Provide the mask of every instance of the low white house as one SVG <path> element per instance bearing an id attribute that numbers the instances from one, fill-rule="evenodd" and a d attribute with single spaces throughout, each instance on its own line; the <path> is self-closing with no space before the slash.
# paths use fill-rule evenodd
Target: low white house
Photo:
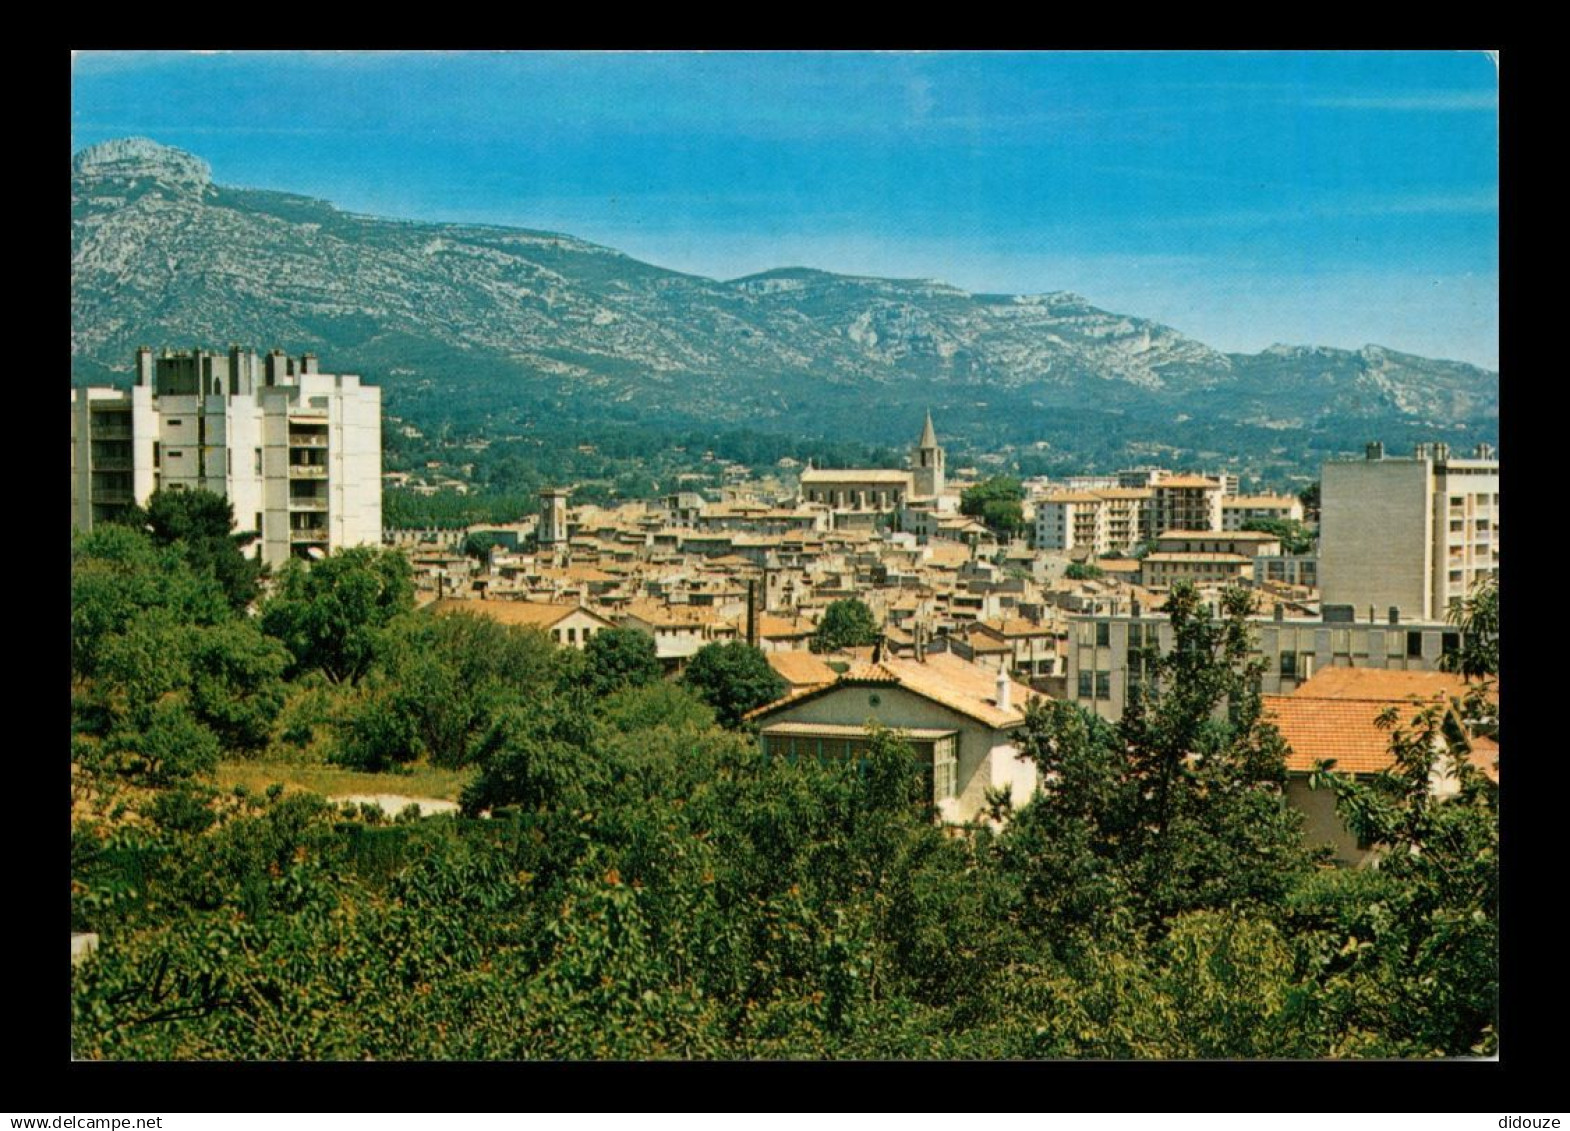
<path id="1" fill-rule="evenodd" d="M 747 716 L 758 723 L 764 751 L 775 757 L 845 760 L 856 758 L 869 745 L 868 726 L 875 723 L 902 732 L 928 772 L 933 802 L 945 824 L 969 824 L 984 820 L 988 788 L 1006 788 L 1015 806 L 1022 806 L 1037 790 L 1035 764 L 1018 757 L 1017 735 L 1025 720 L 1024 705 L 1038 694 L 994 671 L 947 654 L 929 654 L 923 660 L 889 658 L 852 667 L 832 683 L 791 693 Z"/>
<path id="2" fill-rule="evenodd" d="M 439 600 L 431 607 L 438 613 L 467 612 L 485 616 L 502 624 L 539 628 L 552 638 L 557 644 L 582 650 L 594 635 L 615 627 L 614 623 L 584 607 L 574 604 L 554 604 L 508 600 Z"/>

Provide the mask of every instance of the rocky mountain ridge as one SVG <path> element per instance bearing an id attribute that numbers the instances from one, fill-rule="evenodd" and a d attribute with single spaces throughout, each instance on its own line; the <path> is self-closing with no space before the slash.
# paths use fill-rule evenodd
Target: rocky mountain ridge
<path id="1" fill-rule="evenodd" d="M 1248 355 L 1222 353 L 1156 322 L 1102 310 L 1069 291 L 1029 296 L 971 294 L 940 281 L 843 276 L 807 268 L 784 268 L 726 282 L 671 271 L 565 234 L 481 225 L 398 221 L 355 215 L 309 197 L 215 185 L 206 161 L 145 139 L 121 139 L 84 149 L 73 158 L 73 374 L 89 381 L 125 373 L 136 345 L 220 347 L 230 342 L 319 353 L 327 368 L 361 373 L 386 385 L 389 404 L 432 410 L 478 398 L 497 419 L 551 408 L 627 421 L 729 423 L 802 433 L 902 440 L 916 406 L 932 405 L 951 434 L 1023 444 L 1040 435 L 1074 436 L 1088 419 L 1123 418 L 1134 432 L 1156 436 L 1183 415 L 1214 427 L 1264 434 L 1298 429 L 1350 449 L 1380 428 L 1395 438 L 1421 430 L 1461 441 L 1497 431 L 1498 375 L 1469 365 L 1424 359 L 1373 346 L 1357 351 L 1287 345 Z"/>

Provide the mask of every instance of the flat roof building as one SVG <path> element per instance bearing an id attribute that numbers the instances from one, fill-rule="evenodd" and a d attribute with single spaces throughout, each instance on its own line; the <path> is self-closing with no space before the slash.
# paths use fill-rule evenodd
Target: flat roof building
<path id="1" fill-rule="evenodd" d="M 226 497 L 233 508 L 237 530 L 258 532 L 257 554 L 274 566 L 293 556 L 315 557 L 345 546 L 381 543 L 381 389 L 361 384 L 358 376 L 321 373 L 313 353 L 294 359 L 275 349 L 263 357 L 234 345 L 226 352 L 137 350 L 132 388 L 84 388 L 72 390 L 72 519 L 81 530 L 123 516 L 132 505 L 144 505 L 156 490 L 206 490 Z"/>
<path id="2" fill-rule="evenodd" d="M 1412 457 L 1386 457 L 1382 444 L 1371 443 L 1363 460 L 1328 462 L 1322 466 L 1319 577 L 1324 605 L 1351 605 L 1359 616 L 1371 608 L 1381 617 L 1394 608 L 1403 619 L 1442 619 L 1453 601 L 1466 596 L 1480 579 L 1497 576 L 1499 559 L 1499 464 L 1490 445 L 1479 445 L 1472 459 L 1454 459 L 1445 444 L 1418 444 Z"/>

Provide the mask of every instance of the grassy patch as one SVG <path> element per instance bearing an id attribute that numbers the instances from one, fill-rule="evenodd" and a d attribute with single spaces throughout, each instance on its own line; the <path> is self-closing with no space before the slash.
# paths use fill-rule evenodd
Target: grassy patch
<path id="1" fill-rule="evenodd" d="M 256 792 L 261 792 L 274 783 L 283 783 L 286 792 L 305 791 L 330 796 L 357 794 L 392 794 L 457 801 L 461 790 L 474 774 L 473 769 L 453 770 L 420 765 L 412 767 L 408 772 L 369 773 L 329 765 L 266 761 L 222 761 L 215 774 L 214 785 L 226 792 L 238 784 Z"/>

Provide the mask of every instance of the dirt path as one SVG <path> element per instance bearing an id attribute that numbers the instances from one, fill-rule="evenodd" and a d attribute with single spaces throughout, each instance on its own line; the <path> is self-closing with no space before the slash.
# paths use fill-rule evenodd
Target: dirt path
<path id="1" fill-rule="evenodd" d="M 371 804 L 378 805 L 388 817 L 395 817 L 410 804 L 418 804 L 422 816 L 457 812 L 459 807 L 455 802 L 441 799 L 412 797 L 396 794 L 351 794 L 327 798 L 331 803 Z"/>

